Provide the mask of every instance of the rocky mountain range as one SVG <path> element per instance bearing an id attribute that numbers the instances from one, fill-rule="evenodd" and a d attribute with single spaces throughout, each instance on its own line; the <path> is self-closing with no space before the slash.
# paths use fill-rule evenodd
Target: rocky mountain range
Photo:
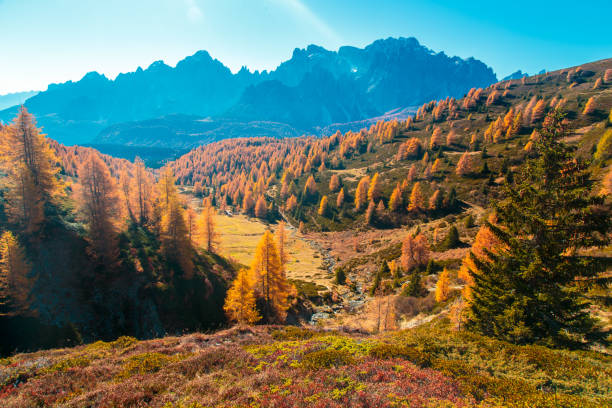
<path id="1" fill-rule="evenodd" d="M 473 58 L 463 59 L 433 52 L 413 38 L 390 38 L 376 41 L 362 49 L 345 46 L 334 52 L 315 45 L 293 51 L 293 57 L 278 66 L 274 71 L 252 72 L 245 68 L 235 73 L 204 51 L 200 51 L 171 67 L 159 60 L 147 68 L 120 75 L 113 80 L 93 71 L 78 81 L 50 85 L 47 90 L 28 99 L 24 105 L 35 115 L 47 134 L 65 144 L 82 144 L 87 143 L 141 146 L 188 147 L 229 137 L 263 135 L 282 137 L 306 133 L 321 134 L 332 125 L 352 123 L 419 105 L 424 102 L 449 96 L 462 97 L 471 87 L 484 87 L 497 81 L 491 68 Z M 14 116 L 17 108 L 13 107 L 0 112 L 0 120 L 7 122 Z"/>

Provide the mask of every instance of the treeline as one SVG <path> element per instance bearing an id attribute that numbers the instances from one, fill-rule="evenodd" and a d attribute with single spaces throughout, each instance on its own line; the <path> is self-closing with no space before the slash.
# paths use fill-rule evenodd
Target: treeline
<path id="1" fill-rule="evenodd" d="M 19 343 L 15 330 L 24 319 L 53 327 L 70 328 L 61 333 L 74 341 L 116 337 L 122 334 L 150 337 L 172 331 L 203 329 L 219 326 L 226 321 L 222 308 L 227 280 L 232 276 L 233 266 L 216 254 L 216 232 L 210 200 L 205 200 L 199 213 L 189 207 L 178 191 L 172 170 L 166 166 L 156 178 L 139 159 L 132 163 L 102 155 L 92 149 L 63 147 L 47 139 L 36 126 L 34 118 L 23 107 L 13 123 L 0 129 L 2 180 L 0 259 L 0 322 L 14 332 L 3 338 L 3 351 Z"/>

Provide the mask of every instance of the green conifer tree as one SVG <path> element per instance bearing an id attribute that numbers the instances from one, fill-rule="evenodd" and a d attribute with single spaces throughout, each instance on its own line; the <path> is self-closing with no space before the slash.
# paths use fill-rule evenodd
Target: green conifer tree
<path id="1" fill-rule="evenodd" d="M 472 298 L 469 305 L 467 327 L 482 333 L 516 343 L 537 343 L 552 346 L 581 347 L 603 339 L 604 335 L 597 322 L 588 312 L 589 302 L 584 296 L 584 286 L 602 283 L 598 275 L 606 268 L 599 259 L 581 254 L 578 249 L 589 247 L 600 247 L 608 244 L 611 226 L 610 209 L 605 206 L 603 197 L 590 194 L 591 181 L 585 165 L 574 160 L 573 149 L 561 142 L 566 133 L 562 112 L 556 110 L 547 117 L 539 139 L 535 143 L 535 154 L 515 176 L 515 184 L 505 184 L 505 198 L 495 205 L 499 225 L 486 224 L 503 245 L 501 250 L 487 253 L 487 259 L 470 254 L 475 266 L 470 272 L 475 281 L 472 291 Z"/>

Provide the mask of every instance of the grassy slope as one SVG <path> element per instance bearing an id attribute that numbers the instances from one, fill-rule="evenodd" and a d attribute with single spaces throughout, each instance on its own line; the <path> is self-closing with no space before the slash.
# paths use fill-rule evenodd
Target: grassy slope
<path id="1" fill-rule="evenodd" d="M 375 336 L 267 326 L 245 329 L 236 328 L 210 335 L 198 334 L 139 342 L 131 338 L 122 338 L 110 343 L 99 342 L 84 346 L 17 355 L 0 361 L 0 397 L 3 407 L 57 406 L 68 407 L 270 407 L 343 407 L 347 406 L 380 407 L 404 406 L 419 407 L 485 406 L 600 407 L 612 404 L 612 357 L 594 352 L 555 351 L 541 347 L 512 345 L 467 333 L 449 331 L 443 319 L 417 329 L 387 333 Z"/>

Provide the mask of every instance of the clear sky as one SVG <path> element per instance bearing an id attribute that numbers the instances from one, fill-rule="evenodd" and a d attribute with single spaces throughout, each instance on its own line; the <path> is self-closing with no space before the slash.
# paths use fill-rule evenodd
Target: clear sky
<path id="1" fill-rule="evenodd" d="M 314 43 L 335 50 L 341 45 L 365 46 L 378 38 L 412 36 L 431 49 L 466 58 L 472 56 L 489 64 L 500 78 L 519 69 L 532 74 L 543 69 L 552 70 L 612 56 L 612 33 L 609 20 L 612 15 L 612 0 L 566 1 L 456 1 L 366 0 L 0 0 L 0 93 L 46 88 L 49 83 L 80 79 L 85 73 L 96 70 L 113 79 L 118 73 L 131 71 L 160 59 L 171 65 L 203 48 L 234 71 L 245 65 L 251 69 L 271 69 L 290 57 L 294 48 Z"/>

